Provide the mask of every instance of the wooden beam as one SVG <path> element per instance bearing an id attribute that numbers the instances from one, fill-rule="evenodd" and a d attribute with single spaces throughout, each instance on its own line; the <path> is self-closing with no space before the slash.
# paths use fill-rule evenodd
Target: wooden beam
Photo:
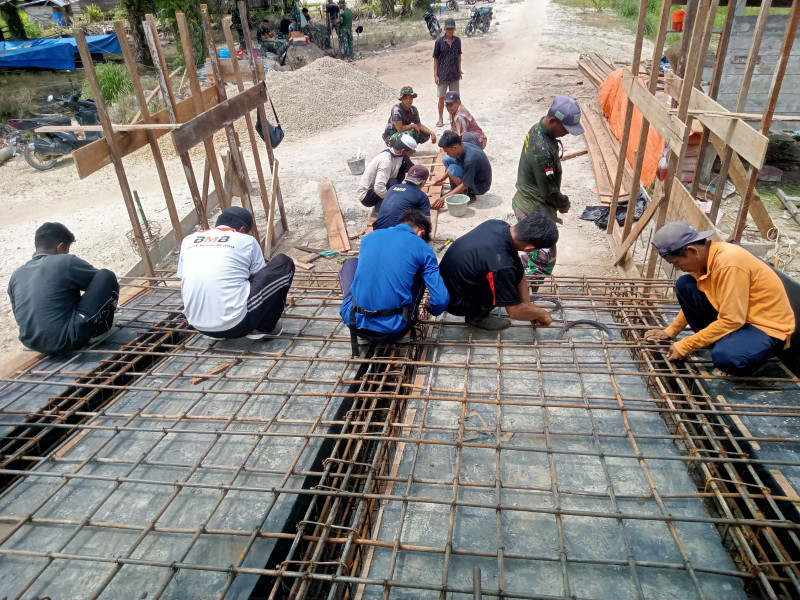
<path id="1" fill-rule="evenodd" d="M 91 53 L 82 29 L 74 28 L 73 33 L 84 68 L 86 77 L 95 102 L 99 119 L 104 129 L 109 151 L 131 224 L 141 258 L 144 262 L 147 276 L 153 277 L 154 270 L 142 229 L 134 205 L 134 201 L 121 158 L 118 152 L 111 128 L 112 124 L 106 108 L 96 71 L 91 57 Z"/>
<path id="2" fill-rule="evenodd" d="M 183 232 L 179 215 L 174 201 L 160 148 L 151 130 L 146 133 L 164 197 L 176 241 L 176 247 L 180 247 L 183 237 Z M 148 105 L 148 101 L 145 97 L 138 74 L 137 65 L 128 41 L 124 24 L 120 21 L 115 21 L 114 26 L 121 48 L 124 60 L 130 76 L 133 89 L 140 108 L 139 114 L 145 124 L 151 125 L 151 117 Z"/>
<path id="3" fill-rule="evenodd" d="M 638 79 L 634 77 L 630 71 L 626 69 L 623 73 L 622 80 L 622 88 L 652 127 L 668 142 L 674 153 L 683 145 L 685 125 L 677 115 L 670 112 L 665 98 L 661 99 L 650 93 Z"/>
<path id="4" fill-rule="evenodd" d="M 615 264 L 619 264 L 624 261 L 628 251 L 650 221 L 655 215 L 657 210 L 666 196 L 660 195 L 652 200 L 650 204 L 636 223 L 628 235 L 618 246 L 617 255 L 615 259 Z"/>
<path id="5" fill-rule="evenodd" d="M 279 161 L 276 159 L 274 163 L 274 169 L 272 173 L 272 193 L 269 207 L 267 211 L 267 232 L 265 235 L 265 258 L 269 260 L 273 250 L 273 245 L 275 242 L 274 230 L 275 224 L 275 212 L 276 200 L 279 195 L 280 186 L 278 177 L 279 171 Z M 228 33 L 230 32 L 228 27 Z"/>
<path id="6" fill-rule="evenodd" d="M 149 92 L 146 97 L 146 103 L 149 108 L 149 104 L 153 99 L 159 91 L 160 87 L 157 85 L 154 89 Z M 131 119 L 130 124 L 136 124 L 140 120 L 141 114 L 141 109 L 135 113 L 133 118 Z M 179 67 L 172 71 L 169 75 L 170 79 L 179 73 L 184 67 Z"/>
<path id="7" fill-rule="evenodd" d="M 331 249 L 341 252 L 349 251 L 351 248 L 349 239 L 333 185 L 330 181 L 318 183 L 319 193 L 328 234 L 329 244 Z"/>
<path id="8" fill-rule="evenodd" d="M 80 179 L 83 179 L 111 163 L 111 159 L 106 138 L 104 137 L 76 150 L 72 154 Z M 126 156 L 149 144 L 145 130 L 115 132 L 114 137 L 118 151 L 121 157 Z M 198 114 L 194 108 L 192 98 L 186 98 L 175 105 L 176 124 L 190 120 Z M 216 91 L 212 86 L 208 86 L 201 91 L 205 105 L 210 107 L 217 104 Z M 170 118 L 166 108 L 151 115 L 151 123 L 170 123 Z M 152 130 L 153 137 L 158 138 L 169 133 L 169 130 Z"/>
<path id="9" fill-rule="evenodd" d="M 692 89 L 688 115 L 696 114 L 699 121 L 748 162 L 759 167 L 763 167 L 768 141 L 767 136 L 754 129 L 741 120 L 702 112 L 692 113 L 692 109 L 703 111 L 712 111 L 718 113 L 726 113 L 725 108 L 698 89 Z M 667 73 L 667 90 L 670 95 L 677 96 L 681 94 L 683 89 L 683 80 L 673 73 Z"/>
<path id="10" fill-rule="evenodd" d="M 64 126 L 42 126 L 33 130 L 38 133 L 77 132 L 103 132 L 102 125 L 66 125 Z M 156 130 L 163 130 L 170 131 L 178 127 L 178 124 L 140 123 L 136 124 L 112 124 L 112 131 L 117 132 L 123 131 Z"/>

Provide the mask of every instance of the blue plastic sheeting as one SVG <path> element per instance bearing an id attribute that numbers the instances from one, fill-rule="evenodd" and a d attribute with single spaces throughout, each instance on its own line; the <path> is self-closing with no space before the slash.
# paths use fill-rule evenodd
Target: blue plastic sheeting
<path id="1" fill-rule="evenodd" d="M 39 39 L 20 41 L 0 42 L 0 68 L 22 68 L 31 67 L 73 71 L 76 70 L 75 55 L 78 51 L 75 38 L 54 38 L 52 39 Z M 120 54 L 121 48 L 116 33 L 91 36 L 87 36 L 87 42 L 92 54 L 103 54 L 107 53 Z"/>

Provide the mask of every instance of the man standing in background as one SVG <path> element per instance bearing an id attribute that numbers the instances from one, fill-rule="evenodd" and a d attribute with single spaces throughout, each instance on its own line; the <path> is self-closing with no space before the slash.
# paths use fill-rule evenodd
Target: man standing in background
<path id="1" fill-rule="evenodd" d="M 325 9 L 326 15 L 327 35 L 326 44 L 327 48 L 332 48 L 331 36 L 333 31 L 338 31 L 340 14 L 339 7 L 335 4 L 334 0 L 328 0 Z"/>
<path id="2" fill-rule="evenodd" d="M 352 30 L 353 18 L 352 10 L 346 6 L 346 0 L 339 0 L 339 31 L 340 49 L 346 57 L 352 59 L 356 57 L 353 49 L 353 34 Z"/>
<path id="3" fill-rule="evenodd" d="M 445 95 L 448 90 L 458 92 L 462 73 L 461 68 L 461 40 L 454 35 L 455 27 L 455 20 L 449 17 L 445 22 L 445 36 L 436 41 L 433 52 L 434 66 L 434 79 L 437 86 L 438 106 L 438 118 L 437 127 L 444 127 L 443 115 L 445 100 Z"/>

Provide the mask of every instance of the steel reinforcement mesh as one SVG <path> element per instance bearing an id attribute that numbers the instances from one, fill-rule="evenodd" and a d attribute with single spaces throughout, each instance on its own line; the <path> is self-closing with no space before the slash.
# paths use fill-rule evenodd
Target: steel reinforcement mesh
<path id="1" fill-rule="evenodd" d="M 425 321 L 426 338 L 418 344 L 379 347 L 367 358 L 351 358 L 348 331 L 337 315 L 341 299 L 335 274 L 297 274 L 279 339 L 212 341 L 186 328 L 175 279 L 166 274 L 141 288 L 146 293 L 120 310 L 121 331 L 110 342 L 67 356 L 38 362 L 0 383 L 1 474 L 6 484 L 0 503 L 0 597 L 177 598 L 463 598 L 476 597 L 535 598 L 697 598 L 794 597 L 798 595 L 797 443 L 799 381 L 775 362 L 768 378 L 732 380 L 715 374 L 705 353 L 680 366 L 663 361 L 663 347 L 641 341 L 642 330 L 667 321 L 677 311 L 667 283 L 580 278 L 548 280 L 539 291 L 542 305 L 553 309 L 553 326 L 537 329 L 518 323 L 499 334 L 474 330 L 450 315 Z M 564 323 L 588 319 L 607 326 L 609 333 L 581 324 L 561 333 Z M 472 586 L 475 567 L 480 569 L 479 591 Z"/>

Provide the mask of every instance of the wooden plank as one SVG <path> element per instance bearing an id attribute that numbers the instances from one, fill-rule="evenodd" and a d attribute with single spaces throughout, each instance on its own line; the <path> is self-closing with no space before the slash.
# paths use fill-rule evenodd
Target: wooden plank
<path id="1" fill-rule="evenodd" d="M 592 123 L 586 117 L 589 111 L 582 110 L 583 116 L 584 134 L 584 139 L 589 150 L 590 160 L 595 179 L 598 198 L 611 196 L 612 192 L 612 184 L 610 178 L 610 174 L 607 169 L 602 157 L 602 151 L 597 140 Z"/>
<path id="2" fill-rule="evenodd" d="M 768 138 L 748 125 L 742 120 L 708 114 L 698 113 L 697 117 L 700 122 L 715 134 L 743 158 L 751 164 L 759 168 L 763 167 L 768 142 Z M 713 111 L 719 113 L 725 113 L 724 107 L 697 89 L 692 89 L 689 109 Z M 677 96 L 682 92 L 683 80 L 670 71 L 667 75 L 667 90 L 670 95 Z"/>
<path id="3" fill-rule="evenodd" d="M 769 472 L 776 482 L 780 486 L 783 491 L 785 496 L 789 498 L 794 503 L 797 508 L 800 508 L 800 496 L 796 491 L 782 472 L 782 471 L 775 469 L 769 469 Z M 751 445 L 757 446 L 758 445 L 751 441 Z"/>
<path id="4" fill-rule="evenodd" d="M 672 151 L 677 151 L 683 144 L 684 138 L 683 134 L 685 127 L 676 114 L 669 113 L 665 98 L 662 100 L 650 93 L 638 79 L 633 77 L 631 71 L 623 70 L 622 87 L 636 107 L 650 124 L 669 144 Z"/>
<path id="5" fill-rule="evenodd" d="M 33 130 L 37 133 L 79 132 L 103 132 L 102 125 L 66 125 L 64 126 L 42 126 Z M 140 124 L 112 124 L 112 130 L 115 132 L 125 131 L 156 130 L 165 130 L 170 131 L 178 127 L 178 124 L 138 123 Z"/>
<path id="6" fill-rule="evenodd" d="M 662 194 L 653 199 L 650 204 L 640 218 L 635 224 L 628 235 L 619 245 L 617 255 L 615 259 L 615 265 L 623 262 L 628 251 L 650 221 L 654 216 L 665 196 Z"/>
<path id="7" fill-rule="evenodd" d="M 106 139 L 102 138 L 76 150 L 72 154 L 80 180 L 88 176 L 111 163 L 111 159 Z M 116 132 L 114 137 L 120 157 L 126 156 L 147 145 L 148 141 L 146 130 Z M 198 116 L 191 97 L 178 102 L 175 107 L 176 119 L 180 124 Z M 205 106 L 210 107 L 217 105 L 217 98 L 216 91 L 212 85 L 202 90 L 202 95 Z M 170 122 L 170 117 L 166 108 L 151 115 L 151 122 L 165 124 Z M 167 134 L 170 130 L 153 130 L 152 134 L 157 138 Z"/>
<path id="8" fill-rule="evenodd" d="M 271 256 L 273 245 L 276 241 L 274 228 L 275 224 L 275 212 L 276 200 L 280 194 L 280 187 L 278 174 L 279 172 L 279 162 L 276 158 L 273 165 L 272 182 L 272 191 L 270 203 L 266 213 L 267 223 L 267 232 L 265 235 L 265 253 L 267 260 Z"/>
<path id="9" fill-rule="evenodd" d="M 328 234 L 329 244 L 331 249 L 341 252 L 349 251 L 351 248 L 349 239 L 333 185 L 330 181 L 318 183 L 319 193 Z"/>
<path id="10" fill-rule="evenodd" d="M 266 88 L 262 82 L 246 91 L 217 105 L 183 124 L 172 132 L 175 145 L 179 154 L 187 152 L 192 148 L 221 129 L 233 123 L 267 101 Z"/>
<path id="11" fill-rule="evenodd" d="M 668 206 L 667 215 L 667 219 L 671 221 L 684 221 L 688 223 L 698 231 L 717 230 L 682 183 L 676 178 L 673 184 L 673 194 L 672 199 Z M 724 241 L 722 237 L 716 232 L 710 239 L 717 241 Z"/>

